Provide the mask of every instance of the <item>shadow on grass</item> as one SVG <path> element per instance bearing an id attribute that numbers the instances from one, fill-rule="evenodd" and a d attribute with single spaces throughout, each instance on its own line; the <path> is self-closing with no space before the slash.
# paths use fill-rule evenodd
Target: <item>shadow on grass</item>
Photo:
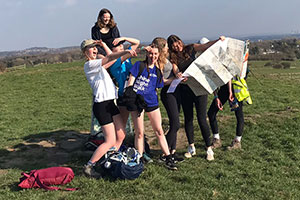
<path id="1" fill-rule="evenodd" d="M 87 140 L 89 135 L 85 133 L 81 133 L 76 131 L 70 130 L 58 130 L 51 132 L 47 132 L 36 134 L 30 135 L 23 138 L 23 142 L 16 145 L 10 148 L 4 149 L 0 149 L 0 165 L 1 169 L 6 169 L 15 168 L 19 169 L 23 171 L 29 171 L 35 169 L 57 166 L 66 166 L 75 165 L 85 161 L 91 156 L 92 152 L 84 149 L 84 144 Z"/>

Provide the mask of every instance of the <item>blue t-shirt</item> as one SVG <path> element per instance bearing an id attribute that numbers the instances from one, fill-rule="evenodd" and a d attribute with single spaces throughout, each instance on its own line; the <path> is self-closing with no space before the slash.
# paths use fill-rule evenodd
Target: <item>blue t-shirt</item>
<path id="1" fill-rule="evenodd" d="M 163 81 L 161 76 L 161 80 L 156 80 L 158 79 L 157 75 L 157 71 L 160 70 L 155 66 L 151 69 L 150 67 L 149 69 L 150 75 L 148 79 L 148 74 L 146 66 L 145 68 L 139 77 L 137 77 L 139 73 L 139 71 L 140 61 L 137 61 L 133 66 L 130 71 L 130 72 L 136 79 L 134 86 L 134 91 L 138 94 L 142 95 L 148 107 L 152 107 L 157 106 L 159 105 L 158 101 L 158 97 L 156 92 L 156 88 L 162 88 L 164 85 Z"/>
<path id="2" fill-rule="evenodd" d="M 128 75 L 129 77 L 129 72 L 132 67 L 131 58 L 129 58 L 122 63 L 121 60 L 121 58 L 118 58 L 116 62 L 109 68 L 111 75 L 114 77 L 118 84 L 119 90 L 118 89 L 118 94 L 119 96 L 123 96 L 124 89 L 125 83 L 127 79 Z"/>

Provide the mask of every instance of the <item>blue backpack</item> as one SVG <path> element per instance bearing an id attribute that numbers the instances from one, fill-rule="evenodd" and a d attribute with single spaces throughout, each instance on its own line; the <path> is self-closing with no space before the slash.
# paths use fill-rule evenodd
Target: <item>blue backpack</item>
<path id="1" fill-rule="evenodd" d="M 140 161 L 140 157 L 139 154 L 135 148 L 132 148 L 128 147 L 130 148 L 125 148 L 124 150 L 116 152 L 111 151 L 106 154 L 104 159 L 100 164 L 104 171 L 109 174 L 115 178 L 126 179 L 132 180 L 138 178 L 142 172 L 143 172 L 144 168 L 142 161 Z"/>

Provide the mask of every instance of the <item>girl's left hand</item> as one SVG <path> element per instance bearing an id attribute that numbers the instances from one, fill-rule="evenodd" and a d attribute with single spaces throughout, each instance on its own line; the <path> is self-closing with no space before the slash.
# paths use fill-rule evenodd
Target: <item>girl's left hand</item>
<path id="1" fill-rule="evenodd" d="M 223 41 L 227 38 L 225 36 L 221 36 L 218 38 L 222 41 Z"/>
<path id="2" fill-rule="evenodd" d="M 137 56 L 137 54 L 135 50 L 126 50 L 127 52 L 131 54 L 132 57 Z"/>
<path id="3" fill-rule="evenodd" d="M 183 79 L 182 82 L 186 82 L 188 79 L 188 77 L 182 76 Z"/>
<path id="4" fill-rule="evenodd" d="M 229 98 L 228 98 L 230 102 L 234 101 L 234 97 L 232 92 L 229 92 Z"/>
<path id="5" fill-rule="evenodd" d="M 120 42 L 124 40 L 124 38 L 122 37 L 118 37 L 120 38 L 115 38 L 112 43 L 114 45 L 116 45 Z"/>
<path id="6" fill-rule="evenodd" d="M 95 44 L 100 45 L 102 47 L 106 44 L 101 40 L 95 40 Z"/>

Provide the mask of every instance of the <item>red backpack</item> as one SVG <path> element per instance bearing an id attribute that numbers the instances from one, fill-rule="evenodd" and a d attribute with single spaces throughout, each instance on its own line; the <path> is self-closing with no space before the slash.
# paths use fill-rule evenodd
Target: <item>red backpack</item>
<path id="1" fill-rule="evenodd" d="M 24 176 L 20 178 L 20 182 L 18 186 L 22 188 L 42 188 L 48 190 L 61 190 L 61 188 L 57 187 L 48 187 L 51 185 L 63 185 L 69 183 L 74 178 L 74 174 L 71 168 L 65 167 L 52 167 L 50 168 L 35 170 L 30 171 L 30 173 L 26 173 L 24 172 L 20 174 Z M 70 191 L 74 191 L 78 189 L 79 188 L 65 188 L 67 189 L 62 189 L 65 190 Z"/>

